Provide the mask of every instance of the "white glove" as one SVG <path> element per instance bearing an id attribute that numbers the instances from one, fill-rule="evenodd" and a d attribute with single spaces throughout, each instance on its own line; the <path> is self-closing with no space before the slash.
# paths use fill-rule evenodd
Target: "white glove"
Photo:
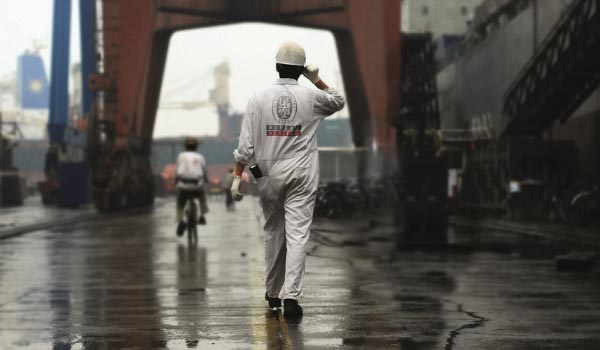
<path id="1" fill-rule="evenodd" d="M 321 79 L 318 74 L 319 72 L 319 68 L 314 65 L 310 64 L 305 67 L 303 71 L 303 75 L 314 84 L 321 80 Z"/>
<path id="2" fill-rule="evenodd" d="M 238 176 L 234 175 L 234 177 L 231 189 L 232 196 L 234 200 L 239 201 L 243 199 L 243 195 L 239 190 L 241 183 L 241 176 Z"/>

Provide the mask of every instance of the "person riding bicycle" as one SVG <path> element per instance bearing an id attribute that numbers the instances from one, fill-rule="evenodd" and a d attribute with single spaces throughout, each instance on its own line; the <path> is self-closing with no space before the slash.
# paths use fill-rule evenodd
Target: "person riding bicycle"
<path id="1" fill-rule="evenodd" d="M 186 202 L 190 199 L 199 199 L 200 205 L 200 216 L 198 220 L 198 224 L 206 224 L 206 220 L 204 216 L 209 211 L 206 198 L 205 184 L 208 184 L 208 176 L 206 163 L 204 157 L 196 151 L 198 147 L 198 140 L 192 136 L 185 139 L 184 146 L 185 150 L 178 155 L 176 167 L 176 182 L 177 194 L 176 213 L 178 224 L 177 231 L 177 235 L 181 236 L 185 231 L 186 226 L 183 220 L 183 212 Z"/>

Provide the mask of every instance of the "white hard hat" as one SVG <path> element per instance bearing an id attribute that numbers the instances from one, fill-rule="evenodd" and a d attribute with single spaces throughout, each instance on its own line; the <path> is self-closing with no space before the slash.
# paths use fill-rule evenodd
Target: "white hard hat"
<path id="1" fill-rule="evenodd" d="M 304 66 L 306 61 L 305 51 L 304 51 L 303 47 L 293 42 L 289 42 L 282 44 L 278 50 L 276 57 L 276 63 L 298 66 Z"/>

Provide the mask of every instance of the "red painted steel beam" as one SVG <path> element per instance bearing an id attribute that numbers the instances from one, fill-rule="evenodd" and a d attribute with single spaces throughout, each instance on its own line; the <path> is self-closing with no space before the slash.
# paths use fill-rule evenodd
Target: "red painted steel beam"
<path id="1" fill-rule="evenodd" d="M 395 137 L 390 120 L 399 107 L 400 75 L 400 1 L 392 0 L 371 1 L 367 0 L 349 0 L 346 11 L 335 13 L 327 13 L 291 19 L 281 23 L 330 30 L 335 36 L 339 59 L 349 104 L 354 141 L 357 146 L 370 146 L 372 135 L 378 149 L 390 156 L 394 153 Z"/>
<path id="2" fill-rule="evenodd" d="M 400 51 L 400 0 L 352 0 L 341 2 L 336 0 L 322 3 L 323 9 L 330 9 L 333 5 L 343 6 L 343 11 L 327 12 L 320 14 L 300 15 L 283 19 L 274 19 L 269 22 L 330 30 L 334 33 L 340 56 L 340 62 L 348 96 L 356 144 L 360 146 L 370 146 L 370 136 L 364 134 L 372 130 L 378 149 L 393 150 L 393 134 L 388 120 L 398 107 Z M 188 10 L 196 11 L 204 5 L 204 1 L 164 0 L 156 2 L 139 0 L 119 0 L 118 67 L 117 83 L 118 99 L 118 136 L 127 137 L 133 134 L 144 138 L 151 137 L 170 34 L 176 30 L 231 23 L 236 19 L 214 18 L 181 14 Z M 206 1 L 207 9 L 215 10 L 219 3 L 225 11 L 230 1 Z M 290 11 L 298 2 L 289 0 L 280 2 L 281 8 Z M 159 9 L 166 7 L 179 11 L 165 13 Z M 301 11 L 318 5 L 308 3 Z"/>
<path id="3" fill-rule="evenodd" d="M 210 17 L 226 18 L 230 20 L 247 21 L 267 21 L 271 19 L 277 18 L 299 16 L 316 13 L 341 10 L 345 9 L 348 0 L 234 0 L 224 1 L 202 0 L 157 0 L 158 7 L 160 11 L 196 15 Z"/>

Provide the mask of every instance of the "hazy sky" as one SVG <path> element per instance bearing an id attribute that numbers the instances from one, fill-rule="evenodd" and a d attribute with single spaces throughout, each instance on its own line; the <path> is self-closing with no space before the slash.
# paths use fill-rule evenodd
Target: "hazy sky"
<path id="1" fill-rule="evenodd" d="M 294 41 L 304 46 L 307 54 L 307 62 L 319 65 L 323 79 L 333 85 L 340 85 L 339 65 L 333 36 L 329 32 L 290 27 L 251 23 L 245 23 L 198 30 L 191 30 L 178 33 L 171 40 L 164 81 L 163 92 L 167 92 L 178 83 L 188 81 L 190 76 L 198 76 L 198 82 L 185 93 L 183 100 L 193 99 L 197 95 L 202 99 L 208 99 L 208 91 L 212 86 L 212 68 L 224 60 L 229 61 L 231 70 L 230 87 L 230 98 L 233 109 L 243 111 L 249 97 L 255 89 L 273 83 L 277 76 L 274 66 L 274 59 L 278 46 L 284 41 Z M 210 118 L 205 115 L 215 113 L 211 107 L 207 109 L 187 112 L 177 111 L 159 111 L 156 132 L 164 132 L 175 136 L 180 129 L 175 127 L 177 123 L 174 114 L 178 114 L 181 121 L 185 120 L 185 125 L 191 125 L 188 121 L 196 114 L 201 120 L 208 119 L 207 123 L 199 126 L 216 132 L 216 117 Z M 313 84 L 300 77 L 300 83 L 310 86 Z M 175 98 L 169 96 L 163 95 L 163 100 Z M 205 132 L 194 129 L 194 132 Z"/>
<path id="2" fill-rule="evenodd" d="M 0 0 L 0 46 L 2 53 L 0 57 L 0 78 L 3 78 L 16 70 L 17 56 L 28 49 L 32 49 L 34 41 L 45 43 L 46 49 L 41 52 L 46 64 L 47 73 L 49 76 L 50 53 L 52 25 L 53 0 Z M 78 1 L 71 2 L 73 7 L 72 16 L 71 55 L 71 61 L 80 61 L 79 50 Z"/>
<path id="3" fill-rule="evenodd" d="M 254 90 L 273 82 L 277 77 L 274 67 L 274 56 L 279 45 L 286 41 L 295 41 L 304 46 L 307 54 L 307 62 L 317 64 L 321 69 L 321 77 L 332 86 L 338 86 L 340 82 L 338 57 L 333 37 L 330 32 L 257 23 L 242 23 L 238 24 L 197 30 L 189 30 L 177 33 L 172 37 L 166 67 L 163 88 L 163 92 L 171 90 L 179 84 L 190 81 L 189 88 L 182 92 L 179 100 L 208 100 L 208 91 L 212 86 L 212 68 L 221 62 L 229 60 L 231 69 L 230 88 L 231 105 L 234 110 L 244 110 L 248 98 Z M 16 70 L 16 57 L 27 49 L 32 48 L 34 40 L 44 42 L 48 47 L 42 52 L 49 75 L 49 53 L 51 45 L 52 0 L 0 0 L 0 46 L 2 50 L 0 57 L 0 78 L 4 78 Z M 193 111 L 167 110 L 159 111 L 154 136 L 175 136 L 191 134 L 200 135 L 217 134 L 217 118 L 213 107 L 207 107 Z M 71 62 L 79 61 L 78 0 L 73 0 L 73 6 L 71 47 Z M 311 85 L 306 79 L 300 78 L 302 84 Z M 164 98 L 173 99 L 172 95 Z"/>

